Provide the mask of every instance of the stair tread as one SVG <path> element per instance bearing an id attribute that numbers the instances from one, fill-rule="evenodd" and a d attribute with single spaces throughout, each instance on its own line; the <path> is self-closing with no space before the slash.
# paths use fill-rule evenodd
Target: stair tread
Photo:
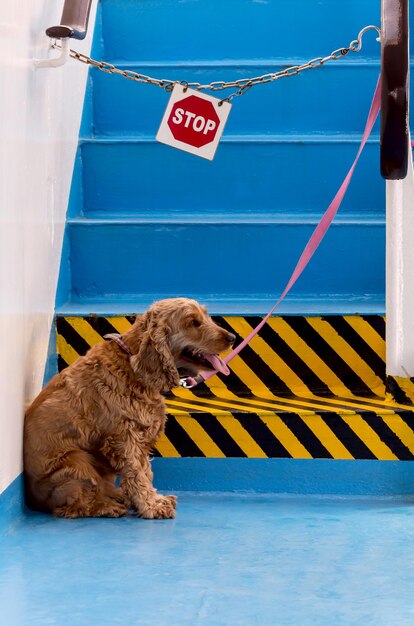
<path id="1" fill-rule="evenodd" d="M 228 58 L 224 59 L 216 58 L 196 58 L 170 59 L 166 58 L 148 59 L 142 61 L 138 60 L 121 58 L 114 57 L 114 58 L 105 57 L 105 61 L 125 69 L 135 69 L 139 71 L 143 68 L 162 68 L 166 67 L 177 68 L 230 68 L 266 68 L 273 67 L 278 70 L 282 67 L 306 64 L 310 59 L 302 55 L 301 57 L 289 56 L 278 56 L 266 58 L 259 57 L 245 58 Z M 339 64 L 331 63 L 324 67 L 331 69 L 337 69 L 344 67 L 355 69 L 359 67 L 379 67 L 381 63 L 379 57 L 350 57 L 341 59 Z M 414 56 L 410 56 L 410 63 L 414 66 Z M 99 68 L 92 68 L 92 71 L 99 72 Z"/>
<path id="2" fill-rule="evenodd" d="M 322 144 L 331 143 L 352 143 L 359 144 L 361 140 L 361 133 L 342 133 L 322 133 L 318 134 L 312 133 L 308 134 L 304 133 L 298 134 L 265 134 L 261 133 L 253 134 L 224 134 L 219 143 L 283 143 L 289 144 L 296 143 Z M 130 132 L 123 134 L 119 132 L 116 134 L 96 134 L 89 136 L 84 136 L 79 138 L 79 145 L 88 144 L 122 144 L 157 143 L 155 139 L 155 135 L 137 133 L 132 135 Z M 379 142 L 380 138 L 378 133 L 372 133 L 366 143 L 375 144 Z"/>
<path id="3" fill-rule="evenodd" d="M 250 225 L 259 223 L 270 224 L 318 224 L 322 215 L 311 212 L 304 214 L 294 212 L 293 214 L 281 212 L 270 214 L 250 213 L 246 212 L 238 214 L 234 212 L 224 213 L 188 213 L 184 212 L 175 214 L 164 212 L 153 212 L 149 209 L 147 213 L 137 212 L 139 213 L 115 211 L 87 212 L 80 216 L 68 218 L 66 223 L 73 226 L 104 225 L 110 224 L 112 226 L 130 224 L 200 224 L 204 223 L 217 225 L 232 224 Z M 335 220 L 334 225 L 351 223 L 372 225 L 385 224 L 385 218 L 384 214 L 369 213 L 365 214 L 361 213 L 357 214 L 347 214 L 339 216 Z"/>
<path id="4" fill-rule="evenodd" d="M 303 295 L 288 296 L 281 304 L 278 310 L 278 314 L 290 315 L 305 314 L 309 315 L 354 314 L 356 309 L 361 314 L 370 314 L 385 315 L 385 309 L 384 295 L 380 293 L 367 295 L 343 294 L 328 294 L 324 297 L 311 297 L 307 294 Z M 117 294 L 112 297 L 105 297 L 101 299 L 89 299 L 85 298 L 69 300 L 56 307 L 56 316 L 63 317 L 67 315 L 79 316 L 95 314 L 108 316 L 131 315 L 144 312 L 155 300 L 186 294 L 142 294 L 138 293 L 128 298 L 123 298 Z M 207 306 L 210 313 L 216 315 L 266 315 L 276 301 L 279 294 L 274 294 L 241 294 L 236 297 L 222 296 L 215 294 L 187 294 L 187 295 L 201 301 Z"/>

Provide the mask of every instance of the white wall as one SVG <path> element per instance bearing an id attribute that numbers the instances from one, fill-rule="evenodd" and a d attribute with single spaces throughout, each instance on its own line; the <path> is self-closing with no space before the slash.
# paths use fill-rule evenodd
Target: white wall
<path id="1" fill-rule="evenodd" d="M 410 141 L 407 177 L 403 180 L 387 181 L 386 188 L 386 206 L 387 216 L 386 225 L 387 255 L 386 306 L 387 328 L 386 354 L 387 374 L 400 377 L 414 376 L 414 292 L 413 288 L 414 264 L 414 177 L 411 143 L 411 137 Z"/>
<path id="2" fill-rule="evenodd" d="M 36 396 L 41 387 L 54 308 L 55 295 L 66 210 L 82 109 L 87 70 L 85 66 L 71 59 L 61 68 L 34 69 L 33 58 L 47 56 L 48 39 L 44 33 L 46 27 L 60 22 L 63 0 L 2 0 L 0 15 L 0 494 L 22 471 L 22 433 L 24 406 Z M 96 10 L 96 3 L 92 7 L 89 34 L 84 42 L 72 42 L 71 46 L 84 52 L 89 51 Z"/>

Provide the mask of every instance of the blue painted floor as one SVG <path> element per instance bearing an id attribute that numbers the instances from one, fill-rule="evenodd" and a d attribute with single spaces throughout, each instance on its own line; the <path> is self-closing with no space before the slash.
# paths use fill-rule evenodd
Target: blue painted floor
<path id="1" fill-rule="evenodd" d="M 146 521 L 134 518 L 115 520 L 58 520 L 42 514 L 30 514 L 2 540 L 0 559 L 0 625 L 5 626 L 163 625 L 253 626 L 291 625 L 295 626 L 384 625 L 412 625 L 414 621 L 414 499 L 406 497 L 354 497 L 187 493 L 180 494 L 177 518 L 173 521 Z"/>

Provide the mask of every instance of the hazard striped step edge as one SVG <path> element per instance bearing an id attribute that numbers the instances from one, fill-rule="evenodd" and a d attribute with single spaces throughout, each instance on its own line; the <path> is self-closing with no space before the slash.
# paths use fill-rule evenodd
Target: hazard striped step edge
<path id="1" fill-rule="evenodd" d="M 263 458 L 414 460 L 414 413 L 411 407 L 414 390 L 412 381 L 387 378 L 385 372 L 385 320 L 381 315 L 312 317 L 292 316 L 271 318 L 249 345 L 231 363 L 231 374 L 227 377 L 218 375 L 193 390 L 175 389 L 166 399 L 169 417 L 165 434 L 158 441 L 155 454 L 162 457 Z M 134 321 L 134 316 L 58 316 L 56 320 L 58 366 L 60 371 L 72 363 L 109 332 L 126 332 Z M 243 339 L 262 318 L 256 317 L 227 316 L 214 318 L 216 322 L 237 335 L 237 341 Z"/>

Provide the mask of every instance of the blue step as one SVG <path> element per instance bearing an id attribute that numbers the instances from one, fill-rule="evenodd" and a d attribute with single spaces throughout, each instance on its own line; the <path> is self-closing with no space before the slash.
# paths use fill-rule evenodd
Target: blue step
<path id="1" fill-rule="evenodd" d="M 290 0 L 286 2 L 280 0 L 260 1 L 232 0 L 225 2 L 219 0 L 180 2 L 173 0 L 146 0 L 142 3 L 135 0 L 102 0 L 102 46 L 106 58 L 119 61 L 128 60 L 144 62 L 165 59 L 173 62 L 200 59 L 215 62 L 231 59 L 269 59 L 307 56 L 311 58 L 328 54 L 334 49 L 345 46 L 354 39 L 361 28 L 369 24 L 380 25 L 380 4 L 375 0 Z M 364 42 L 364 47 L 359 59 L 378 58 L 378 46 L 372 33 Z"/>
<path id="2" fill-rule="evenodd" d="M 380 70 L 379 58 L 359 65 L 347 57 L 312 71 L 307 71 L 295 77 L 280 79 L 272 83 L 260 85 L 247 92 L 245 96 L 234 99 L 232 108 L 223 136 L 280 135 L 286 136 L 333 135 L 340 140 L 341 135 L 348 134 L 360 137 Z M 90 74 L 93 93 L 93 134 L 114 137 L 145 136 L 154 138 L 170 96 L 160 88 L 137 83 L 93 69 Z M 194 81 L 208 84 L 218 79 L 226 81 L 277 72 L 284 66 L 296 64 L 299 59 L 293 58 L 271 64 L 254 60 L 249 65 L 246 61 L 226 62 L 221 66 L 197 62 L 177 65 L 145 65 L 133 63 L 121 64 L 122 69 L 143 72 L 159 78 L 163 77 L 181 81 Z M 215 92 L 219 98 L 223 92 Z"/>
<path id="3" fill-rule="evenodd" d="M 266 217 L 308 215 L 321 216 L 331 201 L 354 158 L 359 142 L 355 137 L 292 137 L 240 136 L 224 138 L 212 163 L 154 142 L 152 139 L 92 140 L 82 142 L 80 149 L 83 168 L 83 198 L 77 199 L 83 203 L 72 206 L 72 215 L 115 217 L 126 213 L 155 218 L 164 216 L 193 215 L 195 223 L 210 214 L 225 214 L 230 220 L 232 215 L 254 218 L 260 214 Z M 361 219 L 384 218 L 384 184 L 378 172 L 379 138 L 375 137 L 366 147 L 341 210 L 341 215 L 358 215 Z"/>
<path id="4" fill-rule="evenodd" d="M 287 221 L 265 222 L 214 223 L 169 222 L 158 224 L 150 221 L 122 220 L 85 220 L 81 219 L 70 220 L 67 231 L 68 248 L 71 264 L 72 293 L 61 293 L 61 303 L 67 300 L 84 302 L 95 313 L 94 303 L 102 302 L 108 307 L 110 303 L 122 301 L 135 303 L 135 310 L 142 297 L 146 301 L 178 294 L 208 301 L 225 297 L 238 303 L 236 313 L 244 303 L 259 300 L 272 301 L 283 289 L 298 257 L 314 227 L 314 221 L 292 222 Z M 374 221 L 368 225 L 357 221 L 343 221 L 333 226 L 313 262 L 298 282 L 293 295 L 300 296 L 305 302 L 313 299 L 329 302 L 332 308 L 332 299 L 348 301 L 348 307 L 357 307 L 359 312 L 372 312 L 372 308 L 364 309 L 365 304 L 371 307 L 373 303 L 383 312 L 384 274 L 384 225 Z M 296 311 L 305 314 L 305 304 Z"/>

